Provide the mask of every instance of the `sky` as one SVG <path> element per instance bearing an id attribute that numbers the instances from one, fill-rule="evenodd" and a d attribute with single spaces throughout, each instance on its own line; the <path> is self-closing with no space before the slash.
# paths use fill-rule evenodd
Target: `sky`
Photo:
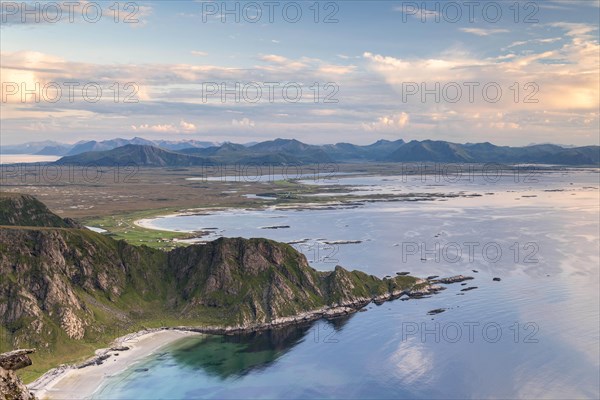
<path id="1" fill-rule="evenodd" d="M 487 1 L 218 1 L 118 1 L 13 2 L 1 0 L 0 39 L 0 129 L 2 145 L 48 140 L 71 143 L 82 140 L 141 137 L 167 140 L 188 139 L 245 143 L 287 137 L 315 144 L 345 142 L 368 144 L 380 139 L 443 140 L 462 143 L 487 141 L 501 145 L 521 146 L 533 143 L 553 143 L 571 145 L 599 145 L 600 91 L 599 0 Z"/>

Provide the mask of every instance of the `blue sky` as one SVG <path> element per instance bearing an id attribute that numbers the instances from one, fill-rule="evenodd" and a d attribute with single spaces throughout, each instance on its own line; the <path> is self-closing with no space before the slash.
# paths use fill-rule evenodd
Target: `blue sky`
<path id="1" fill-rule="evenodd" d="M 244 142 L 285 137 L 312 143 L 370 143 L 380 139 L 427 139 L 519 145 L 547 142 L 582 145 L 599 143 L 599 1 L 543 1 L 533 2 L 436 2 L 384 1 L 226 2 L 178 1 L 134 2 L 124 11 L 125 2 L 119 2 L 119 23 L 114 23 L 114 1 L 82 1 L 73 9 L 74 21 L 70 23 L 65 2 L 39 2 L 40 22 L 35 21 L 36 2 L 29 2 L 30 12 L 22 22 L 20 3 L 2 1 L 1 56 L 2 104 L 2 144 L 52 139 L 65 142 L 135 136 L 170 139 L 189 138 L 204 140 Z M 103 89 L 96 103 L 84 98 L 79 88 L 91 83 Z M 82 17 L 82 7 L 88 7 L 88 20 L 97 4 L 102 8 L 102 17 L 94 24 Z M 65 81 L 80 84 L 69 100 Z M 62 16 L 55 22 L 47 20 L 56 17 L 54 5 L 62 6 Z M 121 21 L 132 11 L 136 24 Z M 22 96 L 23 87 L 36 93 Z M 137 103 L 125 102 L 128 93 Z M 303 13 L 293 23 L 297 8 Z M 223 17 L 224 6 L 233 11 Z M 230 90 L 223 100 L 223 89 Z"/>

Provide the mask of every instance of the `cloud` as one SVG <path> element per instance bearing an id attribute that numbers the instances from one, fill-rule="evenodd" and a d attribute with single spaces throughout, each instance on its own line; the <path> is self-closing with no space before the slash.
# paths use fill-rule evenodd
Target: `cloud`
<path id="1" fill-rule="evenodd" d="M 566 31 L 565 35 L 572 37 L 574 41 L 577 41 L 577 43 L 587 40 L 593 40 L 596 38 L 594 35 L 590 35 L 591 32 L 598 31 L 598 26 L 591 25 L 582 23 L 558 22 L 547 24 L 552 27 L 556 27 Z"/>
<path id="2" fill-rule="evenodd" d="M 79 98 L 73 103 L 62 101 L 55 104 L 14 101 L 3 104 L 2 115 L 3 140 L 19 141 L 23 131 L 44 129 L 56 136 L 82 132 L 87 135 L 118 135 L 136 130 L 158 137 L 169 132 L 184 137 L 192 132 L 215 136 L 215 140 L 276 136 L 282 132 L 308 142 L 365 141 L 365 131 L 374 132 L 382 138 L 400 130 L 404 137 L 443 139 L 458 141 L 488 140 L 504 144 L 556 141 L 567 131 L 577 144 L 597 143 L 598 114 L 598 42 L 594 25 L 562 22 L 528 27 L 526 39 L 499 51 L 468 52 L 456 47 L 437 52 L 433 46 L 416 53 L 366 52 L 358 56 L 333 53 L 326 59 L 276 54 L 250 54 L 251 63 L 233 65 L 210 63 L 199 57 L 192 63 L 166 61 L 129 63 L 87 62 L 34 51 L 2 52 L 0 67 L 3 81 L 15 81 L 31 87 L 37 82 L 97 82 L 107 89 L 104 100 L 94 104 L 84 102 Z M 435 80 L 443 84 L 451 82 L 498 82 L 504 90 L 502 101 L 495 104 L 480 101 L 480 94 L 475 103 L 423 102 L 418 94 L 404 104 L 401 94 L 403 82 L 425 82 L 431 87 Z M 286 104 L 277 88 L 274 103 L 221 102 L 220 94 L 213 96 L 214 102 L 202 102 L 202 85 L 207 82 L 226 83 L 227 88 L 235 87 L 235 83 L 268 82 L 297 82 L 306 90 L 300 103 Z M 313 102 L 313 92 L 308 89 L 315 82 L 321 82 L 321 89 L 327 81 L 337 83 L 340 89 L 335 96 L 340 102 L 336 106 Z M 114 103 L 109 87 L 115 83 L 135 82 L 139 87 L 137 104 Z M 515 103 L 510 87 L 515 81 L 520 84 L 520 100 L 532 93 L 523 86 L 532 81 L 538 85 L 537 104 Z M 202 114 L 202 124 L 193 118 Z M 320 99 L 330 93 L 321 90 Z M 264 88 L 263 99 L 268 97 Z"/>
<path id="3" fill-rule="evenodd" d="M 208 53 L 203 51 L 200 51 L 192 50 L 190 53 L 195 56 L 198 56 L 203 57 L 208 56 Z"/>
<path id="4" fill-rule="evenodd" d="M 231 122 L 234 127 L 243 128 L 254 128 L 255 126 L 255 121 L 251 120 L 245 117 L 239 120 L 235 119 L 234 118 Z"/>
<path id="5" fill-rule="evenodd" d="M 131 130 L 136 131 L 148 132 L 167 133 L 192 133 L 197 131 L 197 128 L 195 124 L 181 120 L 178 126 L 171 124 L 149 124 L 131 125 Z"/>
<path id="6" fill-rule="evenodd" d="M 178 132 L 177 128 L 173 125 L 169 124 L 160 124 L 152 125 L 146 124 L 142 124 L 137 126 L 135 125 L 131 125 L 131 129 L 134 131 L 155 132 L 164 133 L 176 133 Z"/>
<path id="7" fill-rule="evenodd" d="M 557 37 L 553 38 L 534 39 L 525 41 L 516 41 L 514 42 L 502 49 L 502 51 L 506 51 L 506 50 L 514 47 L 523 46 L 529 44 L 540 44 L 553 43 L 561 40 L 563 38 Z"/>
<path id="8" fill-rule="evenodd" d="M 284 68 L 289 71 L 310 71 L 315 72 L 320 75 L 331 76 L 344 75 L 352 73 L 356 68 L 356 66 L 352 65 L 331 64 L 319 59 L 315 59 L 306 57 L 302 57 L 295 60 L 287 58 L 283 56 L 272 54 L 260 56 L 261 60 L 266 62 L 279 68 Z M 272 67 L 268 67 L 267 68 L 272 69 Z"/>
<path id="9" fill-rule="evenodd" d="M 310 111 L 311 114 L 319 116 L 328 116 L 335 115 L 340 111 L 333 109 L 316 109 Z"/>
<path id="10" fill-rule="evenodd" d="M 506 33 L 510 32 L 509 30 L 505 29 L 493 29 L 471 28 L 460 28 L 459 30 L 463 32 L 473 34 L 479 36 L 489 36 L 495 34 L 502 33 Z"/>
<path id="11" fill-rule="evenodd" d="M 476 54 L 450 49 L 431 56 L 404 58 L 369 52 L 363 54 L 367 69 L 377 74 L 395 95 L 396 104 L 402 103 L 404 109 L 410 116 L 410 133 L 429 136 L 443 132 L 443 139 L 451 139 L 452 134 L 463 137 L 476 134 L 479 139 L 495 141 L 500 133 L 503 139 L 514 142 L 523 141 L 525 131 L 529 142 L 544 142 L 544 135 L 553 136 L 558 143 L 566 130 L 575 142 L 588 142 L 593 136 L 592 131 L 599 129 L 600 79 L 598 72 L 598 57 L 600 46 L 594 35 L 598 27 L 589 24 L 560 22 L 545 25 L 544 33 L 552 35 L 548 37 L 535 37 L 523 43 L 514 42 L 512 47 L 533 43 L 547 44 L 542 48 L 528 47 L 526 51 L 501 53 L 492 57 L 480 57 Z M 487 84 L 497 84 L 503 91 L 498 102 L 485 101 L 482 88 Z M 443 87 L 451 88 L 457 83 L 462 89 L 462 95 L 456 103 L 443 96 Z M 389 115 L 369 124 L 362 124 L 363 129 L 384 129 L 393 119 Z M 468 101 L 469 92 L 465 84 L 470 82 L 477 84 L 474 102 Z M 411 83 L 417 84 L 417 95 L 403 97 Z M 432 90 L 439 95 L 423 95 L 424 90 Z M 558 113 L 569 113 L 568 119 Z M 382 88 L 379 96 L 388 93 Z M 598 143 L 597 134 L 592 143 Z M 486 138 L 488 134 L 495 137 Z"/>
<path id="12" fill-rule="evenodd" d="M 553 49 L 521 54 L 502 54 L 496 57 L 481 58 L 468 54 L 457 54 L 449 51 L 436 57 L 404 59 L 365 52 L 363 56 L 368 63 L 368 68 L 377 73 L 393 88 L 401 94 L 406 90 L 407 84 L 415 83 L 431 90 L 437 82 L 441 87 L 450 84 L 456 83 L 463 88 L 463 95 L 456 104 L 446 101 L 441 102 L 446 107 L 466 112 L 487 110 L 491 112 L 500 108 L 512 111 L 553 110 L 598 110 L 600 95 L 599 91 L 598 56 L 600 49 L 597 39 L 591 34 L 596 28 L 588 24 L 555 23 L 552 27 L 565 31 L 567 39 L 565 44 L 556 44 Z M 482 93 L 482 88 L 488 84 L 497 84 L 502 90 L 502 96 L 497 103 L 487 102 Z M 406 99 L 417 106 L 435 108 L 440 106 L 440 102 L 423 101 L 423 96 L 417 95 Z M 472 81 L 480 86 L 475 92 L 477 96 L 474 102 L 466 101 L 468 90 L 463 84 Z M 518 82 L 519 94 L 515 90 L 514 82 Z M 419 95 L 425 91 L 419 86 Z M 553 38 L 545 43 L 555 43 Z M 525 101 L 527 95 L 534 96 Z M 529 102 L 536 98 L 538 102 Z"/>
<path id="13" fill-rule="evenodd" d="M 271 54 L 269 55 L 265 55 L 261 57 L 261 60 L 272 63 L 282 64 L 287 62 L 288 60 L 287 58 L 282 56 Z"/>
<path id="14" fill-rule="evenodd" d="M 387 116 L 379 117 L 375 122 L 364 124 L 362 125 L 364 130 L 371 131 L 398 131 L 404 128 L 409 122 L 409 115 L 404 112 L 400 112 L 402 113 Z"/>
<path id="15" fill-rule="evenodd" d="M 268 54 L 270 55 L 265 55 L 259 58 L 263 61 L 280 66 L 284 66 L 289 69 L 296 70 L 307 68 L 308 66 L 307 64 L 301 61 L 297 60 L 292 60 L 282 56 L 273 54 Z"/>
<path id="16" fill-rule="evenodd" d="M 356 67 L 354 66 L 336 65 L 326 64 L 328 65 L 323 65 L 319 67 L 318 71 L 326 75 L 344 75 L 349 74 L 355 71 Z"/>
<path id="17" fill-rule="evenodd" d="M 182 131 L 187 132 L 193 132 L 197 130 L 197 128 L 195 124 L 181 120 L 180 123 L 180 127 Z"/>
<path id="18" fill-rule="evenodd" d="M 202 101 L 202 93 L 208 84 L 220 85 L 225 82 L 227 88 L 235 87 L 237 82 L 242 88 L 246 84 L 264 82 L 268 75 L 268 82 L 278 82 L 281 86 L 285 82 L 294 82 L 307 87 L 319 82 L 323 85 L 329 81 L 338 81 L 340 77 L 350 75 L 356 70 L 355 66 L 329 63 L 319 59 L 303 57 L 293 60 L 276 54 L 264 55 L 259 58 L 268 64 L 247 68 L 233 68 L 228 66 L 205 64 L 163 64 L 159 63 L 145 64 L 109 64 L 87 63 L 68 60 L 41 52 L 24 51 L 20 52 L 1 52 L 0 72 L 4 82 L 14 82 L 19 86 L 24 82 L 27 88 L 33 88 L 37 82 L 42 86 L 53 81 L 62 84 L 66 82 L 75 82 L 79 84 L 75 91 L 76 101 L 67 107 L 80 106 L 90 110 L 92 105 L 81 100 L 81 88 L 88 83 L 99 84 L 103 90 L 102 103 L 111 102 L 115 83 L 119 85 L 121 97 L 131 96 L 140 101 L 158 101 L 162 100 L 198 103 Z M 20 96 L 12 96 L 11 101 L 20 102 Z M 65 106 L 65 101 L 60 100 L 55 107 Z M 281 96 L 276 96 L 277 101 L 281 100 Z"/>

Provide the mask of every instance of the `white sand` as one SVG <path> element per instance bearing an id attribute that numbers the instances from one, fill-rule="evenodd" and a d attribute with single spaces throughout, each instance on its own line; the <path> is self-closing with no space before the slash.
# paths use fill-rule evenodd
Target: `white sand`
<path id="1" fill-rule="evenodd" d="M 154 225 L 154 223 L 157 219 L 173 217 L 184 214 L 170 214 L 168 215 L 161 215 L 154 217 L 141 219 L 133 221 L 133 224 L 141 228 L 166 232 L 187 233 L 191 232 L 185 231 L 159 228 Z"/>
<path id="2" fill-rule="evenodd" d="M 143 334 L 139 336 L 133 335 L 120 341 L 117 345 L 130 347 L 125 351 L 109 351 L 110 357 L 100 365 L 93 365 L 78 369 L 73 368 L 49 377 L 43 377 L 29 385 L 30 390 L 41 400 L 50 399 L 62 399 L 69 400 L 90 398 L 100 387 L 104 382 L 106 378 L 120 373 L 142 359 L 168 344 L 185 337 L 193 335 L 199 335 L 199 333 L 174 330 L 162 330 Z M 97 354 L 101 353 L 100 349 Z"/>
<path id="3" fill-rule="evenodd" d="M 152 225 L 153 221 L 158 218 L 160 218 L 161 217 L 157 217 L 153 218 L 148 218 L 137 220 L 133 222 L 136 226 L 147 229 L 154 230 L 159 230 L 159 229 Z"/>

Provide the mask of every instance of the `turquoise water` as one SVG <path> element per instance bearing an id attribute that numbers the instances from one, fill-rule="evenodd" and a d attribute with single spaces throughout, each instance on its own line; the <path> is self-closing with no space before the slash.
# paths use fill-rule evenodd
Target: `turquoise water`
<path id="1" fill-rule="evenodd" d="M 305 253 L 316 269 L 327 270 L 338 264 L 383 276 L 406 270 L 418 276 L 468 274 L 475 278 L 465 286 L 448 284 L 448 289 L 427 299 L 388 302 L 341 320 L 317 322 L 311 325 L 242 336 L 184 339 L 141 361 L 129 370 L 109 379 L 96 398 L 166 398 L 170 399 L 211 398 L 599 398 L 599 362 L 599 249 L 600 196 L 597 170 L 549 174 L 533 184 L 518 183 L 508 179 L 498 182 L 443 182 L 429 188 L 438 192 L 481 195 L 422 201 L 367 202 L 349 207 L 303 210 L 224 211 L 218 214 L 160 218 L 153 225 L 165 229 L 194 230 L 216 226 L 213 236 L 264 236 L 283 241 L 308 240 L 293 245 Z M 410 192 L 415 188 L 389 177 L 353 177 L 341 179 L 361 190 Z M 428 310 L 446 308 L 442 314 L 428 315 Z M 350 240 L 361 241 L 353 244 L 326 244 Z M 485 246 L 502 254 L 481 252 Z M 262 229 L 269 226 L 290 226 L 282 229 Z M 471 291 L 460 291 L 469 286 L 477 286 Z M 469 255 L 469 242 L 474 251 Z"/>

